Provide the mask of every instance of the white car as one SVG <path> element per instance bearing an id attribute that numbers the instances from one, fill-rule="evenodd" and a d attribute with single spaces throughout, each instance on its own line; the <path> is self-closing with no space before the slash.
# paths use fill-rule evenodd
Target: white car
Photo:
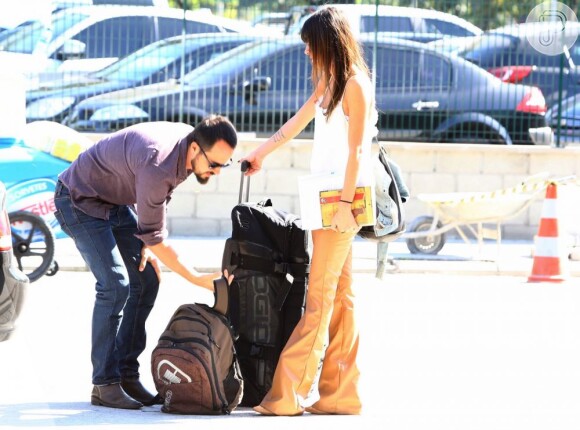
<path id="1" fill-rule="evenodd" d="M 96 71 L 150 43 L 181 34 L 185 17 L 186 33 L 239 32 L 250 32 L 255 31 L 250 24 L 215 16 L 207 9 L 192 11 L 165 7 L 139 6 L 98 5 L 66 8 L 53 12 L 49 24 L 44 21 L 31 21 L 23 24 L 14 29 L 0 33 L 0 62 L 12 72 L 23 73 L 28 80 L 27 89 L 36 87 L 40 82 L 51 80 L 62 79 L 65 73 Z"/>
<path id="2" fill-rule="evenodd" d="M 458 36 L 463 37 L 480 35 L 484 31 L 466 20 L 450 14 L 430 9 L 382 5 L 378 5 L 378 14 L 376 5 L 334 4 L 328 4 L 319 7 L 327 7 L 331 6 L 339 8 L 345 11 L 355 34 L 372 33 L 376 30 L 381 33 L 394 33 L 393 36 L 423 42 L 428 42 L 449 36 Z M 310 15 L 306 14 L 290 28 L 289 34 L 299 34 L 303 24 Z M 315 8 L 310 8 L 310 13 Z"/>
<path id="3" fill-rule="evenodd" d="M 26 0 L 26 7 L 12 6 L 8 4 L 11 0 L 0 0 L 0 7 L 3 11 L 0 15 L 0 32 L 14 28 L 27 21 L 34 20 L 50 19 L 50 15 L 53 11 L 69 7 L 74 7 L 91 5 L 106 4 L 150 6 L 163 6 L 168 7 L 168 0 Z"/>
<path id="4" fill-rule="evenodd" d="M 34 20 L 46 20 L 50 19 L 50 15 L 55 8 L 51 1 L 43 0 L 28 0 L 27 5 L 28 7 L 14 7 L 9 0 L 0 0 L 0 34 L 4 31 L 10 30 L 27 21 Z"/>

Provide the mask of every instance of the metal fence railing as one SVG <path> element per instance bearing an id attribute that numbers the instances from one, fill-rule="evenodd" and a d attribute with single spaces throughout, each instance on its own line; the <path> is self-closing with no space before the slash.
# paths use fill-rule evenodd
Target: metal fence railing
<path id="1" fill-rule="evenodd" d="M 311 92 L 310 65 L 299 36 L 300 26 L 322 2 L 262 0 L 218 0 L 144 1 L 55 0 L 45 9 L 20 11 L 20 25 L 0 31 L 0 59 L 15 73 L 23 73 L 26 78 L 27 121 L 51 120 L 81 131 L 109 132 L 137 122 L 161 120 L 195 122 L 210 112 L 229 116 L 240 131 L 267 137 L 294 113 Z M 379 119 L 379 138 L 384 140 L 502 144 L 548 144 L 562 146 L 580 142 L 580 43 L 576 40 L 580 32 L 576 16 L 578 1 L 556 2 L 485 0 L 368 0 L 340 4 L 358 35 L 373 75 Z M 156 6 L 124 6 L 99 3 L 144 3 L 160 4 Z M 304 138 L 313 132 L 307 127 Z"/>

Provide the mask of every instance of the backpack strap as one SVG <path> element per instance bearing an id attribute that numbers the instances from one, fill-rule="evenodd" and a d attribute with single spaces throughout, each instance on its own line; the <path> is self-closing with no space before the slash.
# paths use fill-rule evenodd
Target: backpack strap
<path id="1" fill-rule="evenodd" d="M 232 274 L 236 268 L 256 271 L 268 274 L 289 274 L 295 277 L 306 277 L 309 273 L 310 269 L 310 265 L 307 258 L 295 258 L 295 262 L 278 261 L 282 258 L 272 254 L 271 248 L 247 241 L 242 241 L 230 238 L 226 242 L 223 255 L 222 264 L 222 269 L 226 269 Z"/>
<path id="2" fill-rule="evenodd" d="M 391 260 L 388 257 L 388 243 L 402 236 L 406 228 L 402 206 L 409 196 L 409 191 L 402 178 L 400 169 L 396 163 L 388 157 L 387 151 L 383 145 L 379 145 L 379 159 L 384 168 L 385 173 L 390 177 L 389 194 L 395 203 L 399 224 L 398 228 L 393 232 L 378 238 L 377 245 L 377 267 L 375 275 L 377 279 L 383 279 L 386 272 L 387 263 Z"/>
<path id="3" fill-rule="evenodd" d="M 237 267 L 247 270 L 252 270 L 270 274 L 290 274 L 293 276 L 298 276 L 305 277 L 309 272 L 310 268 L 310 264 L 298 263 L 280 262 L 260 257 L 233 252 L 232 251 L 228 264 Z"/>
<path id="4" fill-rule="evenodd" d="M 383 280 L 387 270 L 387 263 L 391 261 L 388 257 L 388 250 L 389 242 L 377 242 L 377 266 L 375 276 L 378 279 Z"/>
<path id="5" fill-rule="evenodd" d="M 246 357 L 250 357 L 253 359 L 263 359 L 272 362 L 276 362 L 278 357 L 277 348 L 274 346 L 262 345 L 250 342 L 246 339 L 240 337 L 236 344 L 236 352 L 241 356 Z"/>
<path id="6" fill-rule="evenodd" d="M 222 276 L 221 278 L 214 280 L 214 302 L 213 309 L 226 317 L 229 307 L 229 287 L 227 279 Z"/>

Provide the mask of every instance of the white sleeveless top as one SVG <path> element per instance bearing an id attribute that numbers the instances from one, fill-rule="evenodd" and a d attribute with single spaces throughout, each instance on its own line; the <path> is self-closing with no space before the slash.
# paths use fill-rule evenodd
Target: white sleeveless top
<path id="1" fill-rule="evenodd" d="M 349 151 L 348 136 L 349 119 L 345 114 L 342 107 L 342 98 L 328 119 L 324 114 L 325 109 L 321 107 L 322 96 L 316 104 L 314 138 L 311 156 L 311 174 L 345 174 Z M 376 124 L 379 117 L 374 107 L 364 132 L 357 184 L 372 184 L 373 166 L 371 162 L 371 146 L 373 138 L 379 133 Z"/>

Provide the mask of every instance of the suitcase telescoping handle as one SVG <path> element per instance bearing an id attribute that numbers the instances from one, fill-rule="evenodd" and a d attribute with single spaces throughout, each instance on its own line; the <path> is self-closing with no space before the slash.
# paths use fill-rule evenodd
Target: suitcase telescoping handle
<path id="1" fill-rule="evenodd" d="M 245 173 L 250 166 L 250 164 L 248 161 L 244 160 L 241 164 L 241 175 L 239 195 L 239 203 L 242 203 L 242 198 L 244 187 L 244 182 L 246 182 L 245 187 L 245 197 L 244 202 L 248 202 L 249 200 L 250 178 L 250 176 L 245 177 L 244 173 Z"/>

